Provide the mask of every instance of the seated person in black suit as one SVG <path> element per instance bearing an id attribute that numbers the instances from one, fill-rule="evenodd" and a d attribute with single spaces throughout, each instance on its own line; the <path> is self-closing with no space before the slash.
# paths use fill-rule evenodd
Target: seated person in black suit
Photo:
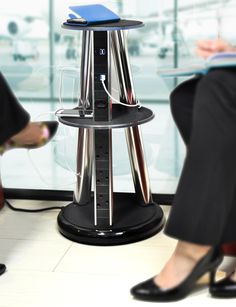
<path id="1" fill-rule="evenodd" d="M 171 301 L 181 299 L 188 295 L 196 283 L 197 279 L 207 272 L 211 273 L 210 291 L 213 296 L 220 297 L 236 297 L 236 270 L 220 282 L 214 282 L 215 272 L 223 258 L 220 248 L 224 243 L 236 242 L 236 96 L 236 67 L 213 69 L 206 75 L 194 77 L 182 83 L 174 89 L 170 98 L 172 114 L 187 149 L 186 158 L 179 183 L 165 231 L 166 234 L 177 239 L 178 241 L 174 252 L 159 274 L 152 278 L 132 288 L 131 292 L 137 299 L 153 301 Z M 204 40 L 198 42 L 197 53 L 205 58 L 217 52 L 236 51 L 235 47 L 223 40 Z"/>
<path id="2" fill-rule="evenodd" d="M 30 122 L 30 116 L 27 112 L 22 106 L 17 99 L 10 88 L 3 75 L 0 72 L 0 141 L 0 156 L 9 149 L 18 148 L 26 148 L 30 149 L 34 148 L 38 148 L 48 143 L 55 134 L 58 126 L 58 122 L 54 121 L 36 122 Z M 0 275 L 4 272 L 6 268 L 4 264 L 0 264 Z"/>

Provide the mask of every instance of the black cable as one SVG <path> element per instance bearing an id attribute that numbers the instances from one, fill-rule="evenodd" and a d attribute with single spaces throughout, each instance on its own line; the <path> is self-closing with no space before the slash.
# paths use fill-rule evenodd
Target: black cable
<path id="1" fill-rule="evenodd" d="M 5 202 L 6 204 L 11 210 L 16 211 L 23 212 L 32 213 L 45 211 L 59 209 L 61 210 L 64 206 L 55 206 L 43 208 L 37 209 L 31 209 L 17 208 L 13 206 L 5 199 Z"/>

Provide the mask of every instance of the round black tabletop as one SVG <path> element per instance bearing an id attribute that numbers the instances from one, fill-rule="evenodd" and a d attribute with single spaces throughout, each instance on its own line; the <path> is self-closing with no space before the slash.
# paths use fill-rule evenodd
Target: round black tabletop
<path id="1" fill-rule="evenodd" d="M 72 25 L 66 22 L 65 21 L 62 25 L 62 28 L 70 30 L 90 31 L 108 31 L 123 30 L 127 30 L 132 29 L 139 28 L 144 26 L 143 22 L 134 20 L 128 20 L 122 19 L 118 22 L 106 23 L 95 25 L 83 26 L 75 24 Z"/>

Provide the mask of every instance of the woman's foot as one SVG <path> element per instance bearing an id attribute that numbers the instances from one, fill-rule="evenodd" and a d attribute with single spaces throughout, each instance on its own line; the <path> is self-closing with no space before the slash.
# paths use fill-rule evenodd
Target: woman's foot
<path id="1" fill-rule="evenodd" d="M 16 144 L 20 146 L 36 144 L 41 142 L 42 138 L 49 137 L 49 131 L 46 126 L 43 126 L 41 122 L 29 122 L 26 127 L 12 137 L 11 136 L 11 141 Z"/>
<path id="2" fill-rule="evenodd" d="M 138 284 L 131 289 L 131 294 L 137 299 L 148 301 L 164 302 L 175 301 L 182 299 L 188 295 L 196 284 L 199 278 L 207 273 L 211 273 L 211 277 L 214 277 L 216 269 L 223 259 L 223 254 L 217 249 L 207 246 L 198 245 L 185 242 L 178 242 L 175 251 L 160 273 L 160 274 L 153 278 L 147 280 Z"/>
<path id="3" fill-rule="evenodd" d="M 45 121 L 41 122 L 29 122 L 26 127 L 19 132 L 13 136 L 4 144 L 0 146 L 0 154 L 2 154 L 6 151 L 13 148 L 25 148 L 29 149 L 38 148 L 46 144 L 52 139 L 56 132 L 57 131 L 58 123 L 57 121 Z"/>
<path id="4" fill-rule="evenodd" d="M 195 266 L 198 261 L 207 254 L 211 247 L 211 246 L 198 245 L 180 241 L 177 244 L 177 245 L 173 254 L 159 274 L 154 278 L 154 283 L 161 288 L 165 289 L 174 287 L 179 284 L 188 276 Z"/>

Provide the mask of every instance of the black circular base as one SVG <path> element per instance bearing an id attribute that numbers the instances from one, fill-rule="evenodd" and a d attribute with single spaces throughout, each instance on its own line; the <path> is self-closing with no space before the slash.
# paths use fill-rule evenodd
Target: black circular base
<path id="1" fill-rule="evenodd" d="M 85 205 L 81 205 L 72 203 L 62 209 L 58 216 L 58 221 L 59 231 L 67 238 L 73 241 L 86 244 L 95 245 L 117 245 L 135 242 L 148 238 L 159 232 L 163 228 L 165 219 L 162 209 L 157 204 L 141 205 L 137 204 L 137 202 L 135 194 L 127 193 L 114 193 L 114 211 L 113 226 L 102 227 L 94 226 L 94 205 L 93 200 L 89 203 Z"/>

